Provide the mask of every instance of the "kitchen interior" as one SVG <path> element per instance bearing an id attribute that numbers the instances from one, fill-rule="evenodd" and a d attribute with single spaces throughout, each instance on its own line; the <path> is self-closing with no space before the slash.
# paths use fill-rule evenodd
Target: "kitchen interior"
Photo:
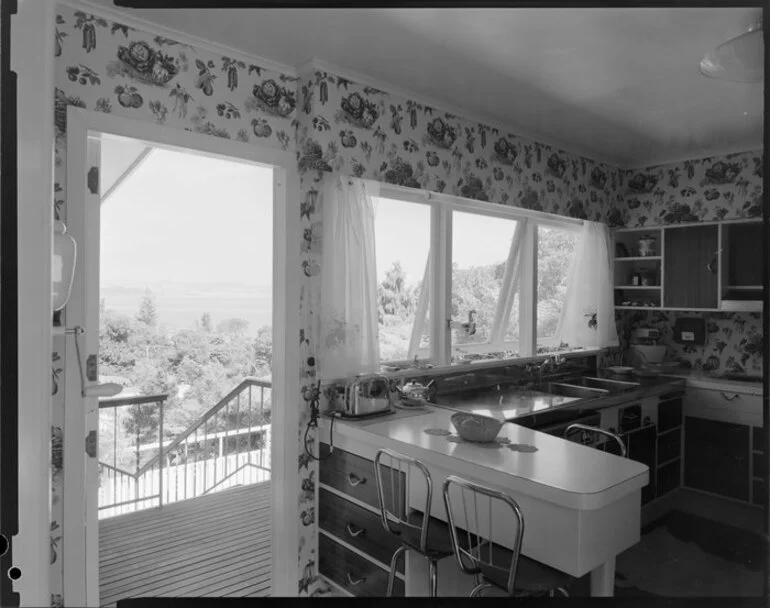
<path id="1" fill-rule="evenodd" d="M 612 233 L 612 294 L 619 346 L 583 353 L 564 344 L 506 364 L 501 353 L 454 358 L 448 367 L 418 361 L 382 366 L 379 374 L 362 374 L 326 388 L 325 412 L 320 415 L 319 571 L 336 595 L 380 595 L 387 579 L 387 593 L 402 596 L 474 594 L 484 582 L 493 595 L 662 597 L 759 597 L 766 593 L 764 531 L 767 525 L 767 461 L 762 357 L 763 243 L 760 188 L 749 203 L 747 180 L 724 175 L 742 171 L 734 153 L 722 159 L 703 158 L 705 173 L 700 185 L 717 186 L 726 200 L 724 185 L 737 184 L 746 200 L 736 218 L 726 208 L 705 214 L 702 208 L 721 194 L 713 187 L 693 205 L 694 188 L 677 182 L 695 183 L 693 161 L 629 172 L 624 210 L 614 209 L 606 217 Z M 414 458 L 430 470 L 428 507 L 437 545 L 442 534 L 452 536 L 445 478 L 454 474 L 498 489 L 506 487 L 524 512 L 526 525 L 518 573 L 525 579 L 512 589 L 481 567 L 480 575 L 458 566 L 461 540 L 453 539 L 454 555 L 430 567 L 422 549 L 382 513 L 389 494 L 380 470 L 383 449 Z M 493 502 L 490 498 L 488 519 L 463 503 L 466 531 L 489 525 L 489 543 L 513 549 L 516 541 L 502 523 L 493 523 Z M 424 518 L 426 493 L 412 467 L 401 477 L 388 473 L 396 496 L 402 482 L 409 510 Z M 549 508 L 571 509 L 570 499 L 583 492 L 596 498 L 625 484 L 625 501 L 603 502 L 585 511 L 551 514 Z M 474 310 L 465 322 L 449 321 L 453 336 L 475 332 Z M 404 567 L 390 557 L 400 541 L 408 548 Z M 747 163 L 761 182 L 761 150 Z M 568 491 L 563 497 L 542 498 L 542 486 Z M 608 471 L 625 459 L 647 468 Z M 762 77 L 741 75 L 730 86 L 744 87 Z M 569 535 L 577 530 L 581 539 L 594 537 L 590 551 Z M 533 574 L 531 563 L 547 564 L 551 572 Z M 675 195 L 667 197 L 655 185 L 665 180 Z M 537 576 L 554 579 L 550 585 L 529 585 Z M 526 490 L 522 478 L 541 486 Z M 606 462 L 588 462 L 599 452 Z M 658 217 L 646 217 L 657 205 Z M 590 518 L 601 512 L 601 525 Z"/>
<path id="2" fill-rule="evenodd" d="M 758 597 L 766 594 L 766 532 L 768 523 L 767 406 L 764 400 L 764 340 L 762 11 L 758 9 L 550 9 L 450 10 L 272 11 L 238 29 L 220 17 L 175 10 L 136 10 L 141 18 L 234 46 L 291 66 L 307 55 L 324 59 L 297 83 L 299 105 L 305 103 L 297 140 L 303 197 L 304 266 L 309 305 L 332 298 L 324 281 L 336 274 L 331 239 L 322 238 L 322 255 L 314 232 L 328 234 L 334 193 L 323 173 L 362 177 L 391 188 L 378 196 L 427 203 L 440 220 L 426 237 L 444 256 L 432 255 L 431 300 L 420 305 L 425 326 L 411 336 L 409 355 L 394 361 L 356 357 L 343 340 L 321 340 L 312 320 L 303 336 L 303 412 L 299 431 L 303 501 L 300 564 L 306 571 L 300 593 L 317 583 L 315 595 L 370 596 L 564 595 L 570 597 Z M 501 323 L 451 305 L 451 214 L 460 211 L 493 214 L 496 202 L 520 225 L 523 245 L 501 272 L 510 303 L 519 296 L 518 344 L 472 338 Z M 522 303 L 537 284 L 537 231 L 522 227 L 550 222 L 579 233 L 576 258 L 604 279 L 584 300 L 594 307 L 562 309 L 555 342 L 537 339 L 538 302 Z M 400 112 L 418 104 L 395 87 L 454 104 L 448 113 L 423 109 L 401 124 Z M 455 107 L 511 125 L 510 133 L 457 115 Z M 467 570 L 487 551 L 501 556 L 496 569 Z M 368 74 L 381 88 L 355 81 L 353 74 Z M 470 489 L 483 507 L 459 501 Z M 608 237 L 589 238 L 594 223 Z M 385 153 L 386 134 L 399 145 Z M 426 352 L 420 339 L 422 329 L 431 339 Z M 335 77 L 332 63 L 349 71 Z M 286 29 L 304 33 L 287 41 Z"/>

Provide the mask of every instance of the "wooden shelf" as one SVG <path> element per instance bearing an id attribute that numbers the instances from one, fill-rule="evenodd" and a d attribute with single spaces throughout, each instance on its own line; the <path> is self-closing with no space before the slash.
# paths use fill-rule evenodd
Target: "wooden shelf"
<path id="1" fill-rule="evenodd" d="M 616 262 L 635 261 L 659 261 L 663 258 L 660 256 L 626 256 L 622 257 L 616 257 L 615 260 Z"/>
<path id="2" fill-rule="evenodd" d="M 634 290 L 661 290 L 661 285 L 647 286 L 622 285 L 616 285 L 613 289 Z"/>

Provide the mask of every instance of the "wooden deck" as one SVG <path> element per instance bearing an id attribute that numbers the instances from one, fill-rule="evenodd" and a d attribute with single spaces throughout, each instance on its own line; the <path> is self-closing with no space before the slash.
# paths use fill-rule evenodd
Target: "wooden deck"
<path id="1" fill-rule="evenodd" d="M 101 520 L 99 524 L 99 547 L 100 605 L 113 607 L 118 599 L 134 597 L 254 597 L 270 595 L 271 573 L 271 484 L 268 482 L 232 489 L 151 509 Z"/>

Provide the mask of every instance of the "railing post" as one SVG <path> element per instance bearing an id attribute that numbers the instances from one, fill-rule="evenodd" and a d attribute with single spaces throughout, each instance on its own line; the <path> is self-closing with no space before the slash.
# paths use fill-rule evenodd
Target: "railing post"
<path id="1" fill-rule="evenodd" d="M 164 400 L 160 400 L 159 405 L 159 450 L 159 507 L 163 505 L 163 478 L 164 462 L 163 447 L 164 415 Z"/>

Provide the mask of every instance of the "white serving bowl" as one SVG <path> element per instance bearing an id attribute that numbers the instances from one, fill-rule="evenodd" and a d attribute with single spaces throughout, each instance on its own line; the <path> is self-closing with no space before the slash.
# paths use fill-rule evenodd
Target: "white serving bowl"
<path id="1" fill-rule="evenodd" d="M 496 418 L 471 413 L 457 412 L 451 416 L 451 421 L 461 438 L 467 441 L 483 443 L 489 443 L 494 441 L 502 428 L 504 421 Z"/>

